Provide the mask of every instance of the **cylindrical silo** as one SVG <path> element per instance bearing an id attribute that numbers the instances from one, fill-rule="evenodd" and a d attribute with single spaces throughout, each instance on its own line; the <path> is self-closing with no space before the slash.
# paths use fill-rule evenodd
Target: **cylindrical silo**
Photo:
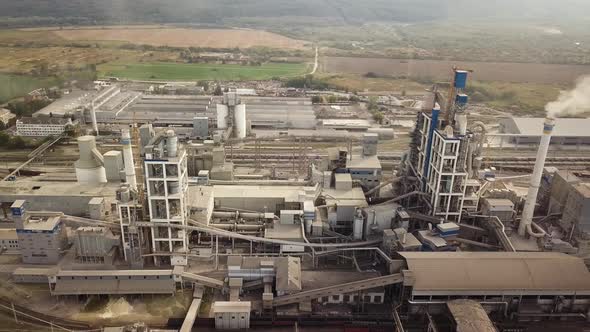
<path id="1" fill-rule="evenodd" d="M 245 138 L 247 134 L 246 108 L 246 104 L 239 104 L 235 106 L 235 116 L 235 129 L 234 127 L 236 138 L 241 139 Z"/>
<path id="2" fill-rule="evenodd" d="M 106 173 L 103 163 L 102 157 L 96 147 L 95 136 L 82 136 L 78 138 L 78 142 L 80 153 L 80 158 L 75 163 L 76 176 L 79 183 L 90 184 L 105 183 L 107 182 Z"/>
<path id="3" fill-rule="evenodd" d="M 360 209 L 357 209 L 356 214 L 353 219 L 353 239 L 356 240 L 362 240 L 363 236 L 364 222 L 364 218 Z"/>
<path id="4" fill-rule="evenodd" d="M 228 106 L 223 104 L 218 104 L 216 105 L 217 115 L 217 128 L 222 129 L 226 129 L 227 127 L 227 117 L 229 112 L 228 110 Z"/>
<path id="5" fill-rule="evenodd" d="M 175 157 L 177 156 L 178 144 L 178 139 L 174 131 L 169 129 L 166 133 L 166 140 L 167 156 L 170 157 Z"/>

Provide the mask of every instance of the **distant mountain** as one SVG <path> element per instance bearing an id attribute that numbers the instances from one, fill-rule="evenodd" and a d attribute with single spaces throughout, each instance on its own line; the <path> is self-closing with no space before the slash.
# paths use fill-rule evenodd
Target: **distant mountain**
<path id="1" fill-rule="evenodd" d="M 590 10 L 590 1 L 586 0 L 0 0 L 0 20 L 4 22 L 18 21 L 42 22 L 60 24 L 131 23 L 155 22 L 160 23 L 211 23 L 222 24 L 224 19 L 233 19 L 243 17 L 279 17 L 283 16 L 325 18 L 336 19 L 351 23 L 359 23 L 371 21 L 389 21 L 412 22 L 441 19 L 485 19 L 560 20 L 567 20 L 584 17 Z"/>

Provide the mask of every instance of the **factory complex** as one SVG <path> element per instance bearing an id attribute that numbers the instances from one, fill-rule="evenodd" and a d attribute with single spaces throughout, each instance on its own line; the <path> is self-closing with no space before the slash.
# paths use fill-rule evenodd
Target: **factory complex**
<path id="1" fill-rule="evenodd" d="M 241 330 L 295 325 L 319 330 L 326 325 L 351 331 L 524 331 L 529 324 L 569 324 L 586 327 L 590 320 L 590 178 L 584 157 L 563 159 L 552 152 L 558 144 L 584 151 L 590 142 L 582 120 L 547 117 L 543 119 L 506 118 L 499 121 L 499 133 L 491 133 L 490 126 L 470 116 L 466 91 L 469 71 L 453 68 L 449 91 L 444 94 L 435 86 L 411 106 L 397 106 L 412 117 L 413 125 L 407 132 L 372 120 L 345 115 L 355 105 L 315 105 L 308 96 L 260 96 L 251 89 L 229 89 L 220 96 L 151 93 L 153 88 L 133 88 L 120 82 L 89 91 L 70 93 L 28 118 L 17 120 L 17 134 L 25 136 L 56 136 L 24 164 L 9 170 L 0 185 L 0 199 L 4 212 L 0 237 L 3 257 L 14 259 L 2 269 L 0 286 L 10 284 L 13 294 L 0 296 L 4 311 L 17 319 L 36 319 L 66 330 L 87 330 L 112 326 L 103 320 L 82 319 L 43 308 L 39 302 L 83 307 L 98 299 L 122 298 L 138 304 L 147 296 L 165 300 L 184 298 L 181 316 L 153 326 L 184 332 L 210 329 Z M 527 145 L 533 156 L 493 157 L 488 136 L 500 136 L 513 146 Z M 45 156 L 62 144 L 76 149 L 75 162 L 55 164 Z M 74 138 L 65 138 L 68 126 L 81 126 L 82 134 Z M 393 149 L 400 135 L 408 139 L 397 154 Z M 41 295 L 25 296 L 33 290 Z"/>

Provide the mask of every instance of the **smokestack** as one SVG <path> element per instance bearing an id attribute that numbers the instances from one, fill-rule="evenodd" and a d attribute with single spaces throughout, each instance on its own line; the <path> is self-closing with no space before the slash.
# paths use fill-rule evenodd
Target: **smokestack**
<path id="1" fill-rule="evenodd" d="M 521 220 L 519 225 L 518 234 L 524 237 L 526 233 L 531 231 L 532 220 L 536 204 L 537 196 L 541 181 L 544 166 L 553 130 L 555 123 L 555 119 L 551 117 L 547 117 L 544 122 L 543 137 L 542 135 L 536 158 L 536 162 L 532 176 Z"/>
<path id="2" fill-rule="evenodd" d="M 131 138 L 129 129 L 123 129 L 122 132 L 121 144 L 123 145 L 123 153 L 125 169 L 126 181 L 129 185 L 131 189 L 136 190 L 137 186 L 134 161 L 131 144 Z"/>

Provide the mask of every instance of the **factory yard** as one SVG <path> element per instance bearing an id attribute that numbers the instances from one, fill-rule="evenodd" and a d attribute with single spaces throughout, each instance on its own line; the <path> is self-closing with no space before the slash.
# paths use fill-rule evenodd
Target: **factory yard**
<path id="1" fill-rule="evenodd" d="M 302 75 L 307 71 L 308 65 L 304 64 L 280 63 L 269 63 L 258 66 L 225 64 L 198 64 L 168 63 L 158 62 L 156 63 L 109 63 L 98 66 L 99 75 L 103 77 L 109 77 L 113 76 L 124 79 L 141 80 L 182 80 L 186 81 L 205 80 L 268 80 L 274 77 L 291 77 Z"/>
<path id="2" fill-rule="evenodd" d="M 287 49 L 302 49 L 306 47 L 306 41 L 297 40 L 265 31 L 245 29 L 196 29 L 159 27 L 147 28 L 143 27 L 139 28 L 126 27 L 124 28 L 92 29 L 68 29 L 51 31 L 52 33 L 63 39 L 73 41 L 109 41 L 158 46 L 187 47 L 222 48 L 247 48 L 256 46 Z"/>
<path id="3" fill-rule="evenodd" d="M 380 58 L 338 57 L 322 57 L 320 67 L 323 72 L 365 74 L 372 72 L 379 76 L 390 77 L 405 77 L 417 79 L 443 79 L 448 77 L 450 69 L 454 66 L 473 70 L 472 79 L 482 81 L 488 81 L 522 83 L 558 84 L 572 84 L 578 77 L 590 74 L 590 65 L 565 65 L 559 64 L 480 62 L 434 60 L 415 60 Z"/>

